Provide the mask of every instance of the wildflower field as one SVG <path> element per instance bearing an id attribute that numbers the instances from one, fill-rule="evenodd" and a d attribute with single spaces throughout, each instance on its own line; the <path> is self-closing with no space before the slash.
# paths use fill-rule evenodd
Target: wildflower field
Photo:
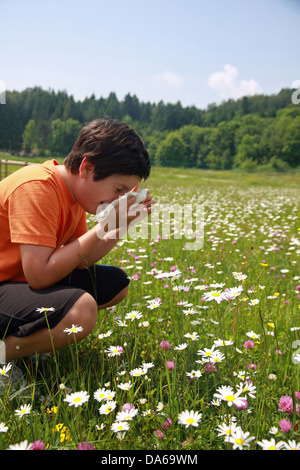
<path id="1" fill-rule="evenodd" d="M 300 449 L 300 376 L 300 271 L 299 266 L 300 244 L 300 174 L 244 174 L 154 168 L 152 176 L 143 186 L 149 188 L 156 201 L 156 213 L 162 204 L 191 204 L 204 206 L 202 225 L 203 245 L 187 250 L 187 243 L 192 241 L 185 228 L 186 220 L 176 226 L 170 223 L 170 237 L 150 236 L 152 224 L 161 224 L 163 216 L 147 220 L 148 236 L 123 239 L 105 258 L 102 262 L 123 267 L 132 282 L 126 299 L 114 308 L 100 311 L 98 324 L 93 333 L 84 340 L 51 355 L 18 361 L 18 366 L 26 373 L 27 387 L 13 392 L 9 390 L 1 396 L 0 425 L 0 449 L 19 447 L 50 450 L 63 449 L 130 450 L 277 450 Z M 79 324 L 65 332 L 76 336 Z M 95 223 L 91 215 L 89 224 Z"/>

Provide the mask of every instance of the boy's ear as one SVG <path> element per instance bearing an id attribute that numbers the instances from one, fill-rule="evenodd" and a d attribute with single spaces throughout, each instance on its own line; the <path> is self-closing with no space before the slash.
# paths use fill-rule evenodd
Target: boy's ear
<path id="1" fill-rule="evenodd" d="M 140 183 L 139 183 L 130 191 L 136 192 L 140 189 L 139 188 Z"/>
<path id="2" fill-rule="evenodd" d="M 94 165 L 89 162 L 86 158 L 83 158 L 79 168 L 79 173 L 80 177 L 84 179 L 88 177 L 94 170 Z"/>

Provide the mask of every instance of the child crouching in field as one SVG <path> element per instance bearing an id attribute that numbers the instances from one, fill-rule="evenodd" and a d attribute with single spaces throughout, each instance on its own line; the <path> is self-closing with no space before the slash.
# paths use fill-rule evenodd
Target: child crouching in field
<path id="1" fill-rule="evenodd" d="M 141 180 L 147 179 L 150 173 L 149 156 L 140 137 L 125 124 L 112 119 L 94 120 L 83 128 L 71 151 L 62 166 L 53 160 L 41 164 L 26 166 L 4 179 L 0 185 L 0 363 L 5 363 L 21 357 L 47 352 L 67 346 L 73 338 L 63 331 L 75 324 L 81 327 L 75 338 L 80 341 L 93 330 L 97 317 L 98 309 L 115 305 L 126 297 L 130 281 L 124 271 L 117 267 L 97 264 L 113 247 L 120 237 L 122 227 L 116 226 L 114 237 L 107 234 L 99 240 L 99 225 L 87 230 L 86 213 L 96 214 L 98 206 L 108 204 L 131 190 L 136 190 Z M 136 219 L 138 215 L 129 215 L 128 210 L 135 200 L 132 196 L 126 203 L 127 213 L 125 219 L 127 226 Z M 148 194 L 143 203 L 147 214 L 151 213 L 152 197 Z"/>

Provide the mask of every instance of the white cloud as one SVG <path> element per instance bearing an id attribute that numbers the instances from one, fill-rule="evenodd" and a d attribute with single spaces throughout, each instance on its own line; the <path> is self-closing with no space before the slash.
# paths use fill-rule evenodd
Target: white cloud
<path id="1" fill-rule="evenodd" d="M 220 71 L 213 73 L 209 76 L 208 83 L 209 87 L 217 91 L 222 99 L 231 99 L 229 98 L 237 99 L 241 97 L 246 96 L 262 93 L 262 89 L 258 83 L 254 79 L 247 80 L 239 78 L 239 74 L 237 69 L 229 64 L 225 64 L 223 71 Z"/>
<path id="2" fill-rule="evenodd" d="M 180 88 L 184 82 L 186 80 L 181 76 L 172 72 L 166 71 L 164 73 L 160 75 L 156 75 L 153 77 L 156 81 L 163 82 L 176 88 Z"/>

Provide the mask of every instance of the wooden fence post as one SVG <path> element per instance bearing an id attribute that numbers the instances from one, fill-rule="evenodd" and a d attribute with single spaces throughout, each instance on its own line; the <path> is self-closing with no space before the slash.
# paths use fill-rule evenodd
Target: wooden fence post
<path id="1" fill-rule="evenodd" d="M 30 162 L 24 161 L 26 162 L 21 161 L 5 160 L 0 159 L 0 182 L 3 178 L 2 171 L 4 172 L 4 178 L 8 176 L 9 172 L 8 167 L 10 166 L 8 165 L 15 166 L 26 166 L 31 164 Z"/>

